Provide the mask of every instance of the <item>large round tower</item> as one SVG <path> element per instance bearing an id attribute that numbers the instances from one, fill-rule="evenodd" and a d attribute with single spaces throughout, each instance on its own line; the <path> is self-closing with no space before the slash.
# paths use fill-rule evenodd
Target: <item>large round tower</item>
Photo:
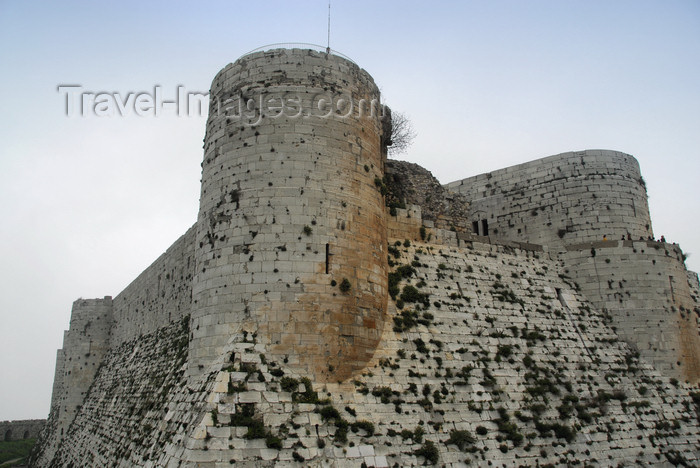
<path id="1" fill-rule="evenodd" d="M 193 285 L 192 338 L 190 342 L 190 375 L 198 375 L 226 351 L 227 345 L 245 332 L 265 345 L 268 357 L 277 357 L 320 380 L 344 380 L 367 363 L 381 337 L 387 300 L 386 220 L 383 199 L 375 181 L 382 177 L 386 160 L 379 92 L 370 75 L 349 60 L 328 53 L 297 49 L 277 49 L 246 55 L 219 72 L 212 83 L 202 169 L 202 184 L 196 243 L 196 275 Z"/>

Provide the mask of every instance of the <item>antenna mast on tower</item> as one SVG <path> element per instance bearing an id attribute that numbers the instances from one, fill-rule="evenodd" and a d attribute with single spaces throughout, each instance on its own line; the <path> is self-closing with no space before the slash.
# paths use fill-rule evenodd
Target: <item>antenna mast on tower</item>
<path id="1" fill-rule="evenodd" d="M 328 22 L 327 43 L 327 52 L 329 55 L 331 50 L 330 47 L 330 35 L 331 15 L 331 1 L 329 0 L 328 5 Z"/>

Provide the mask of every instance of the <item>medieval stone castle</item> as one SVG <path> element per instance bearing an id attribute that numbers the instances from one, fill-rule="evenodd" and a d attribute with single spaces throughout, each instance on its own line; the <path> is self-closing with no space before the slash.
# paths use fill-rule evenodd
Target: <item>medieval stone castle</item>
<path id="1" fill-rule="evenodd" d="M 77 300 L 57 358 L 51 412 L 32 459 L 33 466 L 206 467 L 241 466 L 475 466 L 593 466 L 672 465 L 695 466 L 700 462 L 700 353 L 698 276 L 686 270 L 679 246 L 654 240 L 644 181 L 634 157 L 614 151 L 590 150 L 556 155 L 441 186 L 424 168 L 386 159 L 392 133 L 390 111 L 381 106 L 379 90 L 369 74 L 344 57 L 315 50 L 275 49 L 245 55 L 219 72 L 212 84 L 203 158 L 200 208 L 196 223 L 122 292 L 113 298 Z"/>

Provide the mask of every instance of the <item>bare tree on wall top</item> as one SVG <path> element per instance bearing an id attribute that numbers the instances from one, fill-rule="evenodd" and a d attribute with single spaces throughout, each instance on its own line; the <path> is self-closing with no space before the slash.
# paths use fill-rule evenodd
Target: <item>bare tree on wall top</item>
<path id="1" fill-rule="evenodd" d="M 405 114 L 398 112 L 391 112 L 391 130 L 388 145 L 388 151 L 389 155 L 394 156 L 398 154 L 406 152 L 413 142 L 416 135 L 411 122 Z"/>

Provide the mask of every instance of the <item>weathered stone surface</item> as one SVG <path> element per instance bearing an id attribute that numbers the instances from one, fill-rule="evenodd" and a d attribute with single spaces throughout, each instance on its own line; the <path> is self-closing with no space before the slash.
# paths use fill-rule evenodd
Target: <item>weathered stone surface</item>
<path id="1" fill-rule="evenodd" d="M 277 50 L 249 55 L 223 69 L 212 82 L 210 112 L 205 140 L 200 212 L 195 243 L 196 270 L 193 288 L 190 376 L 198 374 L 219 357 L 235 333 L 255 333 L 269 354 L 296 356 L 293 365 L 301 366 L 317 380 L 344 380 L 370 360 L 383 329 L 386 304 L 386 223 L 383 199 L 373 180 L 383 174 L 386 150 L 383 145 L 380 115 L 363 114 L 361 107 L 379 102 L 379 92 L 371 77 L 352 63 L 335 56 L 300 50 Z M 267 117 L 269 102 L 295 104 L 295 110 Z M 241 99 L 256 106 L 250 119 L 236 107 Z M 343 99 L 355 107 L 346 113 L 337 107 Z M 334 106 L 329 115 L 319 102 Z"/>
<path id="2" fill-rule="evenodd" d="M 587 150 L 560 154 L 446 184 L 447 189 L 463 194 L 470 202 L 469 219 L 479 225 L 474 233 L 484 235 L 483 221 L 486 220 L 488 235 L 498 239 L 516 240 L 557 247 L 574 243 L 600 241 L 605 236 L 612 241 L 628 235 L 634 240 L 653 236 L 646 195 L 646 187 L 637 162 L 631 155 L 607 150 Z"/>
<path id="3" fill-rule="evenodd" d="M 625 154 L 600 150 L 559 155 L 440 187 L 428 171 L 408 163 L 385 162 L 385 121 L 357 116 L 312 118 L 258 114 L 264 102 L 257 99 L 248 117 L 222 114 L 219 105 L 230 99 L 303 95 L 299 107 L 310 108 L 324 95 L 370 100 L 379 97 L 370 76 L 351 62 L 321 53 L 293 49 L 255 54 L 228 66 L 214 79 L 203 166 L 201 209 L 197 223 L 116 298 L 77 300 L 57 361 L 51 412 L 32 459 L 33 466 L 147 467 L 300 466 L 415 466 L 433 462 L 446 466 L 514 466 L 583 464 L 589 466 L 700 464 L 700 393 L 691 385 L 700 375 L 698 324 L 700 294 L 697 275 L 687 272 L 678 246 L 636 239 L 652 234 L 643 183 L 636 161 Z M 484 218 L 491 232 L 481 236 Z"/>
<path id="4" fill-rule="evenodd" d="M 421 207 L 421 215 L 424 220 L 433 222 L 439 228 L 471 232 L 468 199 L 460 193 L 448 190 L 427 170 L 418 165 L 409 162 L 393 160 L 387 160 L 385 178 L 388 190 L 386 201 L 388 206 L 400 207 L 405 209 L 408 205 L 417 205 Z"/>

